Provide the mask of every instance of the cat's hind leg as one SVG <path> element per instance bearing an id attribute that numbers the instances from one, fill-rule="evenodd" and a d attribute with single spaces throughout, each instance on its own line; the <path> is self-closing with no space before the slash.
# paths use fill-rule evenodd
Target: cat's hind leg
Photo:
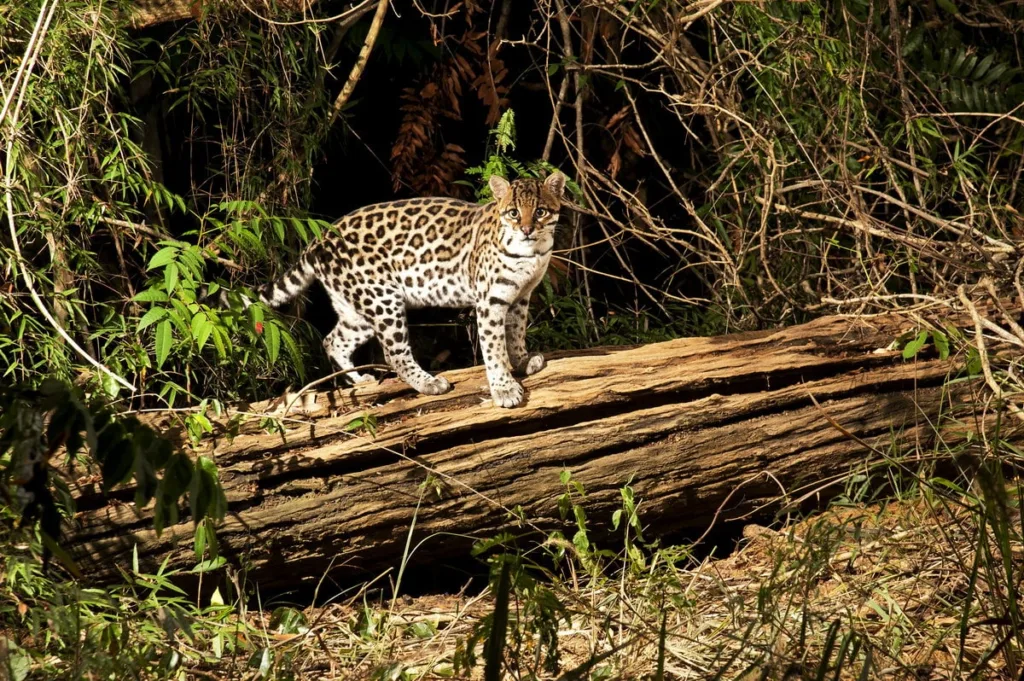
<path id="1" fill-rule="evenodd" d="M 373 331 L 383 347 L 388 363 L 400 378 L 422 394 L 433 395 L 443 394 L 451 389 L 451 384 L 442 376 L 433 376 L 424 370 L 415 360 L 409 342 L 407 315 L 404 300 L 398 287 L 389 285 L 373 287 L 375 294 L 372 298 L 368 296 L 360 301 L 363 305 L 360 309 L 370 321 L 373 327 Z"/>
<path id="2" fill-rule="evenodd" d="M 373 327 L 366 318 L 359 314 L 353 306 L 339 296 L 332 296 L 332 304 L 338 316 L 338 322 L 332 331 L 324 338 L 323 345 L 327 353 L 340 370 L 354 369 L 352 357 L 356 349 L 372 338 L 374 334 Z M 344 375 L 353 383 L 375 380 L 373 376 L 355 371 L 349 371 Z"/>

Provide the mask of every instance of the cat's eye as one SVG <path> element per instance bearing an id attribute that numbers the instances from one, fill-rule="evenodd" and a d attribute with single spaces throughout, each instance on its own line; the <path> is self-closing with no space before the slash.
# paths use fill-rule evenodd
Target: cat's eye
<path id="1" fill-rule="evenodd" d="M 519 219 L 520 215 L 520 213 L 518 209 L 513 209 L 507 212 L 509 218 L 516 220 L 514 219 Z"/>
<path id="2" fill-rule="evenodd" d="M 547 216 L 549 212 L 548 210 L 543 208 L 540 208 L 536 210 L 535 215 L 537 218 L 542 219 Z"/>

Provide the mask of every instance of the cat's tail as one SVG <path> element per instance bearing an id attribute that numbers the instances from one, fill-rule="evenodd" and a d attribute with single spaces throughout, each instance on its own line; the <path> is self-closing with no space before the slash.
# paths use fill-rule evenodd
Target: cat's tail
<path id="1" fill-rule="evenodd" d="M 305 252 L 294 265 L 276 280 L 261 287 L 257 291 L 260 302 L 271 307 L 278 307 L 291 300 L 311 285 L 317 276 L 313 266 L 316 250 L 311 248 Z M 207 286 L 203 286 L 199 295 L 199 300 L 208 302 L 214 300 L 220 306 L 226 308 L 231 306 L 229 291 L 225 288 L 221 288 L 216 293 L 211 295 Z M 242 293 L 238 293 L 243 309 L 248 308 L 253 302 L 248 296 Z"/>
<path id="2" fill-rule="evenodd" d="M 314 248 L 305 251 L 298 261 L 275 281 L 260 288 L 258 292 L 260 301 L 269 307 L 278 307 L 291 300 L 311 285 L 317 277 L 313 265 L 318 249 Z"/>

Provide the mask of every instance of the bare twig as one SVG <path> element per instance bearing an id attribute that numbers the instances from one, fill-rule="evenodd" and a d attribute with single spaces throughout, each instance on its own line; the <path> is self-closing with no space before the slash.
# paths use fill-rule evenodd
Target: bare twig
<path id="1" fill-rule="evenodd" d="M 389 0 L 379 0 L 377 7 L 364 43 L 351 70 L 347 80 L 332 107 L 329 124 L 333 124 L 350 97 L 367 63 L 385 17 L 389 4 Z"/>
<path id="2" fill-rule="evenodd" d="M 974 338 L 979 360 L 986 383 L 996 398 L 1002 402 L 1010 412 L 1019 420 L 1024 421 L 1024 411 L 1010 400 L 1005 399 L 1002 386 L 996 381 L 992 371 L 989 357 L 986 348 L 983 329 L 985 325 L 976 306 L 967 296 L 963 284 L 957 288 L 957 295 L 974 322 L 975 331 Z"/>

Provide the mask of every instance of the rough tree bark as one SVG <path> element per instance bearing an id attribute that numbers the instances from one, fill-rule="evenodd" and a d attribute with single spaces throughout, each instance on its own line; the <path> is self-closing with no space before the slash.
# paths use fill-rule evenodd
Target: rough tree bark
<path id="1" fill-rule="evenodd" d="M 566 467 L 586 487 L 588 516 L 600 529 L 621 504 L 619 489 L 630 480 L 641 502 L 641 519 L 652 535 L 684 530 L 702 532 L 715 517 L 722 521 L 755 511 L 776 512 L 780 496 L 794 504 L 873 456 L 868 445 L 889 452 L 932 437 L 939 413 L 956 401 L 941 388 L 954 366 L 924 353 L 911 362 L 884 348 L 910 324 L 893 316 L 858 322 L 832 317 L 778 331 L 680 340 L 634 348 L 595 350 L 553 360 L 545 370 L 525 381 L 529 397 L 522 407 L 504 411 L 483 400 L 487 384 L 479 367 L 447 373 L 456 390 L 444 396 L 421 397 L 396 382 L 318 395 L 319 412 L 303 425 L 293 421 L 285 437 L 251 430 L 212 446 L 231 508 L 219 535 L 226 555 L 250 564 L 249 577 L 265 587 L 295 586 L 329 571 L 337 579 L 363 578 L 399 564 L 414 519 L 412 565 L 467 557 L 471 537 L 491 537 L 501 530 L 570 529 L 558 516 L 559 473 Z M 87 572 L 102 578 L 115 576 L 114 565 L 129 565 L 134 543 L 143 562 L 152 566 L 167 558 L 172 569 L 193 566 L 190 522 L 171 528 L 158 538 L 129 503 L 105 507 L 96 491 L 83 490 L 72 538 L 73 554 Z M 366 410 L 377 417 L 377 436 L 346 432 L 346 425 Z M 519 507 L 529 524 L 518 523 L 508 511 Z"/>

